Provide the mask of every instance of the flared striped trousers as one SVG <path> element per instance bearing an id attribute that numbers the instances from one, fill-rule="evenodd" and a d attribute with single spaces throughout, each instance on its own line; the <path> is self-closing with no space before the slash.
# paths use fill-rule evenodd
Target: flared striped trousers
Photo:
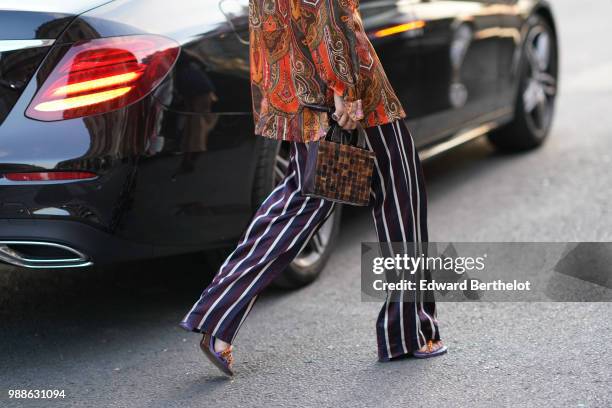
<path id="1" fill-rule="evenodd" d="M 208 333 L 228 343 L 232 342 L 260 293 L 288 266 L 334 209 L 334 203 L 323 199 L 303 196 L 301 192 L 307 149 L 306 143 L 291 143 L 289 166 L 283 179 L 260 206 L 235 249 L 227 258 L 212 281 L 179 325 L 189 331 Z M 427 242 L 427 203 L 423 174 L 411 135 L 401 119 L 393 122 L 365 129 L 367 145 L 376 155 L 370 203 L 378 240 L 382 242 Z M 400 297 L 388 295 L 379 314 L 376 325 L 379 359 L 383 361 L 409 354 L 426 344 L 427 340 L 440 340 L 436 316 L 435 303 L 429 299 L 425 303 L 417 290 Z"/>

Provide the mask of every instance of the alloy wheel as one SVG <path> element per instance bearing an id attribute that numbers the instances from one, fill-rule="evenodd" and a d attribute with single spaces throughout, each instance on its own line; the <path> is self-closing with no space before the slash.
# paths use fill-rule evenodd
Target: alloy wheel
<path id="1" fill-rule="evenodd" d="M 293 261 L 291 265 L 300 268 L 307 268 L 317 263 L 326 251 L 331 241 L 334 227 L 334 220 L 337 215 L 333 212 L 325 222 L 315 233 L 306 245 Z M 274 170 L 274 182 L 276 186 L 285 175 L 288 169 L 289 163 L 289 145 L 283 143 L 280 147 L 276 159 Z"/>
<path id="2" fill-rule="evenodd" d="M 522 96 L 525 116 L 527 124 L 532 132 L 539 137 L 544 137 L 552 121 L 554 102 L 557 93 L 556 60 L 554 38 L 545 25 L 539 24 L 531 28 L 526 40 L 525 49 L 525 56 L 527 63 L 527 76 Z"/>

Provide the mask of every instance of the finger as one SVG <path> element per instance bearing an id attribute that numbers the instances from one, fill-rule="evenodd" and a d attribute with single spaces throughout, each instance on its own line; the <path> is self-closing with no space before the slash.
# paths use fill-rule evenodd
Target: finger
<path id="1" fill-rule="evenodd" d="M 348 113 L 346 112 L 344 112 L 340 117 L 338 121 L 338 124 L 342 127 L 344 128 L 345 125 L 349 119 Z"/>
<path id="2" fill-rule="evenodd" d="M 356 124 L 353 120 L 349 119 L 343 128 L 346 130 L 351 130 L 355 129 L 356 125 Z"/>

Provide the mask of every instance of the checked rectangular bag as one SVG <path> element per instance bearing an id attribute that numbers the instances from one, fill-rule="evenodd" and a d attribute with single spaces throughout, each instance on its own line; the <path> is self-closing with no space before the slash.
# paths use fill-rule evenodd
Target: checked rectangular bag
<path id="1" fill-rule="evenodd" d="M 343 129 L 334 121 L 330 120 L 331 126 L 325 137 L 318 141 L 307 143 L 308 153 L 304 178 L 303 195 L 321 198 L 342 203 L 359 206 L 365 206 L 369 204 L 372 175 L 375 154 L 366 148 L 364 141 L 363 146 L 358 146 L 360 137 L 365 138 L 360 133 L 361 129 L 350 132 Z"/>

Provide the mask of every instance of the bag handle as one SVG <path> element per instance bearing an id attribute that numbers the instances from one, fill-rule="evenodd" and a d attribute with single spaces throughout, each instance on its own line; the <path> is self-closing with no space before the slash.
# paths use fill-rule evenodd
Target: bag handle
<path id="1" fill-rule="evenodd" d="M 356 130 L 346 130 L 340 127 L 331 115 L 334 111 L 333 108 L 323 105 L 308 104 L 304 103 L 303 106 L 314 110 L 328 113 L 329 119 L 331 120 L 333 129 L 328 133 L 330 136 L 330 140 L 335 141 L 333 137 L 339 133 L 339 136 L 336 142 L 343 144 L 347 144 L 362 148 L 367 150 L 365 136 L 365 131 L 358 120 Z M 343 139 L 344 134 L 350 136 L 349 142 L 345 143 Z"/>

